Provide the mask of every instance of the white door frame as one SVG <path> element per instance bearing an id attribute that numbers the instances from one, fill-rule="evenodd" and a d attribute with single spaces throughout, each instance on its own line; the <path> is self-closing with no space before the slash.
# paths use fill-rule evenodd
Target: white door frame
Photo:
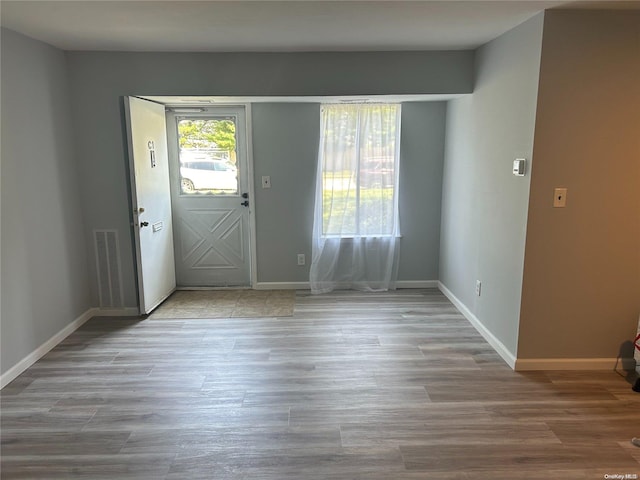
<path id="1" fill-rule="evenodd" d="M 257 282 L 257 251 L 255 209 L 255 184 L 254 180 L 252 127 L 251 103 L 227 102 L 215 102 L 217 103 L 203 107 L 194 107 L 183 104 L 177 104 L 169 103 L 165 105 L 167 112 L 182 113 L 186 110 L 193 110 L 194 114 L 200 113 L 206 114 L 207 108 L 224 107 L 242 107 L 245 111 L 245 142 L 247 173 L 247 183 L 249 198 L 249 227 L 250 273 L 249 278 L 250 284 L 250 288 L 255 289 Z M 189 289 L 209 289 L 209 287 L 197 288 L 199 287 L 185 287 Z M 167 120 L 167 129 L 174 127 Z M 221 287 L 211 287 L 212 290 Z M 177 112 L 173 109 L 179 110 L 183 112 Z M 173 145 L 167 148 L 173 148 Z"/>
<path id="2" fill-rule="evenodd" d="M 240 104 L 245 107 L 246 135 L 247 168 L 248 174 L 248 184 L 250 199 L 249 224 L 249 237 L 251 259 L 250 274 L 251 288 L 255 290 L 257 283 L 257 251 L 255 210 L 256 204 L 255 187 L 253 163 L 253 149 L 251 103 Z"/>

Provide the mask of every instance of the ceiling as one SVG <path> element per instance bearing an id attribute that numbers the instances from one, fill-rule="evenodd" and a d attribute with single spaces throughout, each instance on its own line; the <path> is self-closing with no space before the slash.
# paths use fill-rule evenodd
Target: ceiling
<path id="1" fill-rule="evenodd" d="M 0 19 L 3 26 L 65 50 L 232 52 L 245 51 L 363 51 L 473 49 L 491 40 L 547 8 L 584 6 L 591 7 L 638 8 L 640 1 L 606 1 L 590 2 L 509 0 L 495 1 L 474 0 L 470 1 L 341 1 L 188 1 L 184 0 L 144 1 L 13 1 L 3 0 L 0 5 Z"/>

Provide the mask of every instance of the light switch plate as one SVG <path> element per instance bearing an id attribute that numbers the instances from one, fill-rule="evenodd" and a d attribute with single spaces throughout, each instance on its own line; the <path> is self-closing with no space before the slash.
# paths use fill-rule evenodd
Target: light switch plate
<path id="1" fill-rule="evenodd" d="M 518 158 L 513 161 L 513 175 L 518 176 L 525 176 L 526 160 L 523 158 Z"/>
<path id="2" fill-rule="evenodd" d="M 271 183 L 270 176 L 262 176 L 262 180 L 261 185 L 262 183 L 262 188 L 271 188 Z"/>

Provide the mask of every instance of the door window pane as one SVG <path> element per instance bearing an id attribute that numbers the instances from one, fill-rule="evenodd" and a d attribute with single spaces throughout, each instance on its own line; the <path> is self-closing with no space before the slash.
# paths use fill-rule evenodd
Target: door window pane
<path id="1" fill-rule="evenodd" d="M 238 175 L 236 163 L 236 117 L 219 117 L 217 118 L 185 118 L 178 121 L 180 192 L 184 195 L 238 195 Z"/>

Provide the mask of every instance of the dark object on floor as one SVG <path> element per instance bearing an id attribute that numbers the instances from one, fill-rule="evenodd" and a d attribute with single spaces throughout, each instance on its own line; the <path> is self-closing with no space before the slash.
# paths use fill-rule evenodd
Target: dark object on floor
<path id="1" fill-rule="evenodd" d="M 640 378 L 638 378 L 635 383 L 632 387 L 632 390 L 636 392 L 640 393 Z"/>

